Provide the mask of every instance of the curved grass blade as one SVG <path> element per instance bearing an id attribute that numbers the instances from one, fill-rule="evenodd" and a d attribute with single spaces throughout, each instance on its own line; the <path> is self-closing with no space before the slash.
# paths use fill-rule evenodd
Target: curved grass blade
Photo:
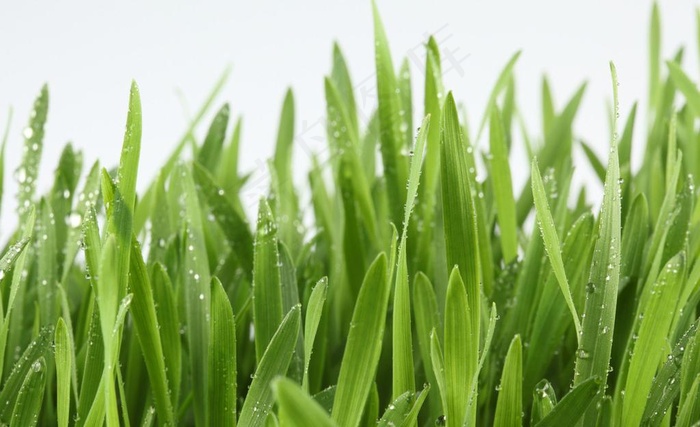
<path id="1" fill-rule="evenodd" d="M 57 418 L 58 425 L 61 427 L 68 427 L 70 409 L 71 387 L 71 374 L 73 367 L 73 353 L 71 339 L 65 323 L 62 318 L 59 318 L 55 333 L 55 353 L 56 376 L 57 392 L 56 396 Z"/>
<path id="2" fill-rule="evenodd" d="M 280 261 L 278 245 L 277 225 L 266 199 L 261 199 L 259 207 L 255 243 L 253 287 L 253 310 L 255 333 L 255 341 L 256 359 L 260 361 L 273 336 L 276 332 L 282 320 L 283 315 L 280 270 Z"/>
<path id="3" fill-rule="evenodd" d="M 477 133 L 476 141 L 478 142 L 487 122 L 490 118 L 498 96 L 507 86 L 512 77 L 513 69 L 522 51 L 517 51 L 509 60 L 499 75 L 495 84 L 489 96 L 482 120 Z"/>
<path id="4" fill-rule="evenodd" d="M 516 335 L 512 341 L 505 360 L 500 384 L 494 422 L 494 426 L 515 426 L 522 425 L 522 343 L 519 335 Z"/>
<path id="5" fill-rule="evenodd" d="M 210 408 L 210 422 L 216 426 L 236 426 L 236 385 L 236 327 L 232 308 L 222 284 L 218 279 L 212 279 L 211 336 L 209 354 L 209 371 L 211 375 L 209 400 Z"/>
<path id="6" fill-rule="evenodd" d="M 319 325 L 323 314 L 327 291 L 328 283 L 328 278 L 325 277 L 317 282 L 313 289 L 307 305 L 305 322 L 304 323 L 304 371 L 302 384 L 302 388 L 308 393 L 309 387 L 309 367 L 314 344 Z"/>
<path id="7" fill-rule="evenodd" d="M 564 425 L 575 425 L 584 415 L 589 408 L 600 398 L 600 391 L 601 385 L 600 380 L 596 377 L 592 377 L 580 383 L 567 393 L 559 403 L 554 407 L 552 411 L 539 422 L 535 427 L 556 427 Z"/>
<path id="8" fill-rule="evenodd" d="M 270 386 L 274 378 L 285 374 L 287 370 L 297 342 L 300 324 L 300 306 L 295 306 L 283 319 L 276 333 L 272 338 L 268 347 L 259 362 L 239 417 L 238 424 L 242 426 L 256 427 L 265 425 L 266 418 L 272 407 L 274 400 Z"/>
<path id="9" fill-rule="evenodd" d="M 409 392 L 405 392 L 392 401 L 377 424 L 378 427 L 407 426 L 414 425 L 419 411 L 427 396 L 430 387 L 428 384 L 424 389 L 417 393 Z"/>
<path id="10" fill-rule="evenodd" d="M 557 400 L 555 392 L 551 384 L 546 380 L 541 380 L 536 386 L 533 393 L 533 400 L 531 412 L 530 425 L 535 426 L 550 413 L 557 404 Z"/>
<path id="11" fill-rule="evenodd" d="M 346 347 L 341 365 L 332 413 L 332 419 L 342 426 L 354 427 L 358 425 L 374 379 L 382 347 L 388 301 L 390 292 L 390 287 L 387 275 L 387 257 L 382 253 L 374 261 L 367 272 L 355 305 Z"/>
<path id="12" fill-rule="evenodd" d="M 9 423 L 16 400 L 19 392 L 27 375 L 36 361 L 43 357 L 48 357 L 54 335 L 54 328 L 52 325 L 42 329 L 36 339 L 29 344 L 22 355 L 14 366 L 12 371 L 4 383 L 0 395 L 0 420 L 5 423 Z"/>
<path id="13" fill-rule="evenodd" d="M 27 374 L 21 387 L 18 394 L 10 425 L 12 427 L 32 427 L 37 425 L 44 396 L 44 390 L 46 383 L 46 360 L 42 357 L 32 363 L 31 369 Z"/>
<path id="14" fill-rule="evenodd" d="M 273 382 L 272 386 L 279 408 L 279 416 L 281 425 L 293 427 L 332 427 L 336 426 L 324 408 L 311 397 L 300 387 L 294 382 L 286 378 L 280 378 Z"/>
<path id="15" fill-rule="evenodd" d="M 558 282 L 563 296 L 571 314 L 575 327 L 577 337 L 582 337 L 582 329 L 578 314 L 572 298 L 570 287 L 567 279 L 561 254 L 561 248 L 554 221 L 547 201 L 547 197 L 537 163 L 536 158 L 532 163 L 532 190 L 537 214 L 538 224 L 547 254 Z"/>

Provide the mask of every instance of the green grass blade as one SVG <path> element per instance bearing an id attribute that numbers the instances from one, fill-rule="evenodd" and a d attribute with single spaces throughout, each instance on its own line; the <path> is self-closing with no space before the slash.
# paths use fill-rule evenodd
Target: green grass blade
<path id="1" fill-rule="evenodd" d="M 604 182 L 606 169 L 604 165 L 590 146 L 583 141 L 580 142 L 581 147 L 593 170 L 595 174 L 599 179 L 601 183 Z"/>
<path id="2" fill-rule="evenodd" d="M 494 426 L 517 426 L 522 425 L 522 345 L 520 335 L 516 335 L 512 341 L 505 360 L 499 390 L 494 422 Z"/>
<path id="3" fill-rule="evenodd" d="M 448 394 L 446 383 L 444 360 L 444 356 L 441 347 L 438 335 L 435 329 L 432 329 L 430 336 L 430 357 L 433 371 L 435 375 L 441 399 L 443 413 L 447 412 L 448 402 L 447 398 Z"/>
<path id="4" fill-rule="evenodd" d="M 28 126 L 23 130 L 24 144 L 24 149 L 20 166 L 15 172 L 15 177 L 17 180 L 19 188 L 18 193 L 18 205 L 17 210 L 19 217 L 20 224 L 24 223 L 26 216 L 29 212 L 32 204 L 36 189 L 40 160 L 43 149 L 44 128 L 47 118 L 49 99 L 48 87 L 45 84 L 41 89 L 40 93 L 34 102 L 30 120 Z"/>
<path id="5" fill-rule="evenodd" d="M 132 243 L 130 270 L 130 289 L 134 296 L 131 306 L 132 319 L 143 355 L 150 382 L 151 390 L 154 396 L 155 405 L 159 421 L 169 425 L 175 425 L 174 413 L 170 398 L 163 348 L 159 331 L 160 327 L 156 312 L 156 305 L 148 272 L 142 256 L 141 248 L 137 241 L 133 238 Z"/>
<path id="6" fill-rule="evenodd" d="M 430 125 L 430 118 L 428 115 L 423 121 L 418 135 L 410 169 L 406 202 L 404 210 L 403 230 L 398 250 L 398 259 L 395 280 L 392 325 L 392 377 L 393 381 L 392 396 L 395 399 L 406 391 L 414 392 L 415 388 L 412 334 L 411 306 L 406 249 L 406 242 L 411 214 L 416 199 L 421 169 L 423 161 L 427 137 Z"/>
<path id="7" fill-rule="evenodd" d="M 643 316 L 639 328 L 638 337 L 634 342 L 633 352 L 629 364 L 622 410 L 622 416 L 624 420 L 636 424 L 641 422 L 643 416 L 645 404 L 654 379 L 655 370 L 664 355 L 664 346 L 660 345 L 667 337 L 676 308 L 676 304 L 685 275 L 685 255 L 681 253 L 670 260 L 664 268 L 650 293 L 642 312 Z"/>
<path id="8" fill-rule="evenodd" d="M 36 230 L 38 266 L 38 301 L 40 306 L 41 326 L 53 325 L 55 324 L 58 305 L 57 292 L 57 258 L 56 256 L 57 248 L 55 220 L 53 212 L 49 204 L 43 197 L 40 203 L 39 216 L 37 221 Z"/>
<path id="9" fill-rule="evenodd" d="M 182 254 L 184 269 L 181 286 L 184 286 L 185 309 L 191 371 L 193 379 L 195 417 L 198 425 L 207 425 L 208 376 L 207 372 L 208 362 L 210 291 L 210 270 L 207 262 L 208 254 L 205 246 L 201 208 L 199 204 L 198 194 L 189 168 L 181 164 L 172 176 L 176 178 L 175 188 L 179 189 L 181 209 L 184 213 L 184 226 L 185 236 Z"/>
<path id="10" fill-rule="evenodd" d="M 375 3 L 373 3 L 376 71 L 379 119 L 380 129 L 380 146 L 384 167 L 384 175 L 386 179 L 390 217 L 394 224 L 399 224 L 401 216 L 401 207 L 406 198 L 405 186 L 407 175 L 407 163 L 401 153 L 401 148 L 405 145 L 402 132 L 400 128 L 402 120 L 400 115 L 401 105 L 400 89 L 397 83 L 391 56 L 385 32 Z"/>
<path id="11" fill-rule="evenodd" d="M 435 293 L 428 277 L 419 271 L 414 280 L 413 287 L 413 306 L 416 328 L 416 334 L 419 352 L 426 378 L 429 384 L 437 385 L 436 375 L 433 370 L 433 366 L 431 362 L 431 340 L 430 335 L 433 330 L 442 330 L 439 312 Z M 431 416 L 435 418 L 441 414 L 439 411 L 441 405 L 440 398 L 440 390 L 436 388 L 432 393 L 428 396 L 430 400 L 429 404 Z"/>
<path id="12" fill-rule="evenodd" d="M 405 392 L 392 401 L 376 425 L 379 427 L 406 426 L 415 424 L 417 414 L 426 398 L 429 390 L 429 385 L 417 393 L 409 392 Z"/>
<path id="13" fill-rule="evenodd" d="M 259 207 L 255 243 L 253 286 L 253 309 L 255 333 L 255 341 L 256 359 L 260 361 L 273 336 L 276 332 L 282 320 L 283 314 L 280 269 L 280 260 L 278 248 L 277 225 L 266 199 L 261 199 Z"/>
<path id="14" fill-rule="evenodd" d="M 341 425 L 351 427 L 356 427 L 360 420 L 374 377 L 381 352 L 390 288 L 387 276 L 387 257 L 382 253 L 377 257 L 368 270 L 356 302 L 347 339 L 347 344 L 343 355 L 333 407 L 332 418 Z"/>
<path id="15" fill-rule="evenodd" d="M 469 378 L 475 372 L 479 345 L 480 300 L 481 292 L 479 278 L 478 249 L 476 223 L 476 210 L 470 189 L 472 185 L 466 158 L 464 154 L 467 145 L 463 137 L 453 96 L 450 92 L 447 97 L 444 108 L 441 139 L 442 188 L 445 243 L 447 256 L 447 267 L 458 266 L 466 287 L 467 300 L 471 315 L 470 321 L 472 337 L 469 353 L 473 356 L 469 362 Z"/>
<path id="16" fill-rule="evenodd" d="M 574 425 L 581 419 L 589 408 L 599 399 L 601 385 L 599 379 L 594 377 L 581 382 L 565 395 L 552 411 L 539 422 L 535 427 L 556 427 L 564 425 Z"/>
<path id="17" fill-rule="evenodd" d="M 296 306 L 284 318 L 259 363 L 255 372 L 238 420 L 238 425 L 255 427 L 264 425 L 267 415 L 271 411 L 274 399 L 270 385 L 275 377 L 282 375 L 287 371 L 298 338 L 300 323 L 300 307 Z"/>
<path id="18" fill-rule="evenodd" d="M 217 426 L 236 426 L 236 383 L 236 333 L 234 317 L 230 302 L 220 281 L 215 277 L 212 281 L 211 333 L 209 362 L 210 366 L 209 371 L 212 376 L 210 383 L 210 423 Z"/>
<path id="19" fill-rule="evenodd" d="M 468 398 L 468 387 L 475 373 L 478 354 L 473 352 L 472 342 L 478 337 L 473 330 L 471 323 L 471 307 L 468 303 L 467 293 L 458 269 L 456 266 L 451 273 L 448 286 L 445 313 L 445 321 L 444 368 L 446 397 L 445 398 L 447 404 L 446 413 L 449 426 L 461 426 L 471 418 L 467 415 Z"/>
<path id="20" fill-rule="evenodd" d="M 133 216 L 136 195 L 136 185 L 141 144 L 142 122 L 142 116 L 140 95 L 138 87 L 135 81 L 132 81 L 130 92 L 129 105 L 126 127 L 118 172 L 118 188 L 126 206 Z M 121 229 L 122 232 L 130 231 L 130 227 L 128 230 Z M 127 248 L 130 242 L 127 242 Z"/>
<path id="21" fill-rule="evenodd" d="M 179 396 L 181 377 L 181 363 L 182 355 L 180 330 L 180 315 L 178 312 L 175 299 L 175 294 L 169 277 L 162 264 L 156 264 L 153 268 L 152 279 L 154 300 L 158 302 L 158 308 L 156 312 L 160 329 L 161 342 L 165 361 L 166 371 L 171 397 L 172 407 L 174 408 L 179 402 Z"/>
<path id="22" fill-rule="evenodd" d="M 0 211 L 1 211 L 4 192 L 4 183 L 5 161 L 5 152 L 13 115 L 13 111 L 10 107 L 7 120 L 3 134 L 2 141 L 0 144 Z"/>
<path id="23" fill-rule="evenodd" d="M 600 211 L 598 237 L 595 246 L 589 280 L 590 285 L 586 297 L 580 344 L 577 354 L 574 382 L 577 385 L 589 378 L 598 377 L 604 385 L 608 374 L 614 328 L 620 269 L 621 207 L 619 191 L 619 170 L 616 141 L 611 148 L 602 204 Z M 586 416 L 586 420 L 595 419 L 595 411 L 591 410 Z M 611 63 L 614 83 L 616 79 L 614 68 Z M 613 83 L 615 94 L 618 86 Z M 601 334 L 604 329 L 610 333 Z"/>
<path id="24" fill-rule="evenodd" d="M 667 66 L 669 70 L 669 75 L 671 79 L 680 92 L 683 94 L 688 105 L 694 113 L 696 117 L 700 117 L 700 92 L 695 85 L 676 62 L 667 61 Z"/>
<path id="25" fill-rule="evenodd" d="M 20 389 L 12 416 L 11 427 L 32 427 L 37 425 L 44 396 L 44 390 L 46 383 L 46 363 L 43 357 L 32 363 L 31 370 L 28 372 Z"/>
<path id="26" fill-rule="evenodd" d="M 228 104 L 224 104 L 215 116 L 210 125 L 208 132 L 202 145 L 197 155 L 197 162 L 213 174 L 221 157 L 223 145 L 230 115 L 230 108 Z"/>
<path id="27" fill-rule="evenodd" d="M 679 409 L 676 424 L 677 427 L 690 427 L 700 421 L 700 398 L 697 397 L 700 395 L 700 375 L 696 377 L 691 388 L 688 393 L 688 397 Z"/>
<path id="28" fill-rule="evenodd" d="M 55 333 L 55 355 L 57 391 L 56 400 L 58 423 L 59 427 L 67 427 L 69 421 L 71 390 L 71 374 L 73 367 L 73 353 L 70 335 L 62 318 L 59 318 Z"/>
<path id="29" fill-rule="evenodd" d="M 660 74 L 661 56 L 661 28 L 658 4 L 655 1 L 652 6 L 652 11 L 650 19 L 649 38 L 649 90 L 648 97 L 650 109 L 655 110 L 658 104 L 661 93 L 661 82 Z"/>
<path id="30" fill-rule="evenodd" d="M 355 135 L 359 135 L 358 117 L 354 95 L 354 89 L 345 59 L 338 43 L 334 43 L 333 48 L 333 63 L 331 77 L 341 95 L 350 123 L 352 129 Z"/>
<path id="31" fill-rule="evenodd" d="M 532 164 L 532 185 L 533 197 L 537 213 L 538 224 L 547 254 L 560 287 L 563 296 L 571 314 L 575 327 L 577 337 L 582 337 L 582 332 L 581 324 L 573 300 L 569 284 L 564 267 L 562 256 L 561 248 L 554 221 L 548 204 L 543 182 L 539 172 L 536 158 Z"/>
<path id="32" fill-rule="evenodd" d="M 497 99 L 500 93 L 507 87 L 512 75 L 514 67 L 522 51 L 518 51 L 511 57 L 499 75 L 495 84 L 489 96 L 482 120 L 481 121 L 477 134 L 476 141 L 479 141 L 481 135 L 485 127 L 487 122 L 490 118 Z"/>
<path id="33" fill-rule="evenodd" d="M 536 386 L 533 392 L 533 402 L 531 412 L 530 425 L 535 426 L 550 413 L 557 404 L 557 400 L 555 392 L 551 384 L 546 380 L 541 380 Z"/>
<path id="34" fill-rule="evenodd" d="M 319 404 L 304 390 L 294 382 L 286 378 L 281 378 L 273 382 L 272 386 L 279 408 L 279 414 L 281 425 L 292 427 L 331 427 L 336 426 L 324 408 Z"/>
<path id="35" fill-rule="evenodd" d="M 512 262 L 517 256 L 518 245 L 517 236 L 517 227 L 515 205 L 513 194 L 510 166 L 508 162 L 508 148 L 502 120 L 498 108 L 494 108 L 491 114 L 490 124 L 491 174 L 497 212 L 503 258 L 506 263 Z"/>
<path id="36" fill-rule="evenodd" d="M 328 280 L 325 276 L 315 285 L 313 289 L 307 305 L 306 316 L 304 323 L 304 371 L 302 384 L 302 388 L 308 393 L 309 387 L 309 366 L 318 328 L 323 314 L 328 285 Z"/>

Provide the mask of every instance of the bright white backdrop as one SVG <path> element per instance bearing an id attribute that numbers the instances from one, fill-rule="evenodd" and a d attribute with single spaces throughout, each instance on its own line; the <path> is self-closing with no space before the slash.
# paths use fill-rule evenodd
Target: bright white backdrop
<path id="1" fill-rule="evenodd" d="M 46 190 L 62 147 L 68 140 L 84 151 L 87 166 L 99 157 L 107 167 L 118 159 L 126 112 L 130 79 L 135 78 L 141 88 L 144 123 L 140 187 L 150 180 L 185 128 L 185 118 L 198 107 L 210 87 L 228 64 L 234 69 L 221 101 L 230 101 L 234 115 L 243 114 L 244 120 L 241 161 L 243 169 L 252 170 L 272 152 L 280 106 L 286 87 L 295 88 L 298 128 L 311 125 L 324 116 L 323 75 L 329 71 L 332 42 L 337 39 L 345 52 L 356 85 L 374 76 L 371 2 L 314 0 L 250 2 L 191 2 L 162 0 L 147 2 L 4 2 L 0 7 L 0 123 L 4 124 L 8 107 L 15 107 L 6 160 L 6 184 L 2 231 L 12 224 L 14 184 L 10 175 L 20 160 L 21 136 L 33 99 L 43 82 L 49 82 L 51 99 L 39 189 Z M 635 98 L 646 104 L 647 44 L 650 1 L 629 0 L 563 2 L 554 0 L 428 1 L 378 0 L 395 61 L 416 49 L 432 31 L 457 65 L 445 73 L 446 84 L 467 107 L 472 122 L 477 121 L 499 70 L 516 50 L 524 51 L 516 67 L 519 103 L 532 132 L 538 134 L 541 74 L 548 73 L 559 107 L 583 80 L 590 82 L 575 129 L 601 153 L 605 153 L 608 131 L 606 104 L 610 100 L 609 59 L 617 64 L 620 80 L 621 110 L 625 116 Z M 694 2 L 683 0 L 661 1 L 664 56 L 669 56 L 683 43 L 689 49 L 685 59 L 693 76 L 698 76 Z M 412 68 L 415 105 L 421 106 L 422 74 L 416 59 Z M 304 178 L 308 157 L 302 149 L 297 151 L 298 179 Z M 527 166 L 518 155 L 514 179 L 519 183 Z M 581 163 L 578 177 L 590 176 L 590 171 Z M 374 98 L 368 94 L 366 112 Z"/>

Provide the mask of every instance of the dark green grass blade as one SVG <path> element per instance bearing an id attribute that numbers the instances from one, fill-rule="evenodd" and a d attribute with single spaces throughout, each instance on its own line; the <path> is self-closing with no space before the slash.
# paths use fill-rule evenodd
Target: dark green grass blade
<path id="1" fill-rule="evenodd" d="M 142 257 L 141 247 L 134 238 L 132 244 L 130 270 L 130 289 L 134 296 L 131 306 L 131 313 L 134 326 L 136 330 L 146 366 L 155 403 L 158 419 L 162 422 L 170 425 L 175 423 L 173 408 L 171 403 L 167 378 L 165 360 L 161 338 L 159 331 L 160 327 L 156 313 L 156 306 L 149 275 Z"/>
<path id="2" fill-rule="evenodd" d="M 253 427 L 265 425 L 265 420 L 272 407 L 274 400 L 270 386 L 274 378 L 284 374 L 287 370 L 297 342 L 300 324 L 300 305 L 290 311 L 282 321 L 279 328 L 273 337 L 258 365 L 241 411 L 238 423 L 242 426 L 249 426 Z"/>
<path id="3" fill-rule="evenodd" d="M 253 309 L 255 333 L 256 360 L 260 361 L 272 337 L 276 332 L 282 320 L 283 314 L 280 269 L 280 260 L 278 248 L 277 225 L 266 199 L 261 199 L 259 207 L 255 243 L 253 286 Z"/>
<path id="4" fill-rule="evenodd" d="M 43 357 L 31 363 L 31 368 L 27 374 L 17 396 L 17 401 L 12 416 L 11 427 L 32 427 L 37 425 L 44 396 L 44 390 L 46 383 L 46 363 Z"/>
<path id="5" fill-rule="evenodd" d="M 212 282 L 211 335 L 209 354 L 210 372 L 212 376 L 209 386 L 210 390 L 210 423 L 217 426 L 236 426 L 236 376 L 237 372 L 236 365 L 236 333 L 234 316 L 230 303 L 223 287 L 218 279 L 214 278 Z"/>
<path id="6" fill-rule="evenodd" d="M 358 426 L 376 371 L 382 345 L 390 287 L 387 276 L 387 262 L 385 254 L 380 254 L 372 264 L 367 272 L 356 303 L 347 340 L 347 345 L 343 355 L 333 407 L 332 418 L 339 424 L 350 427 Z"/>
<path id="7" fill-rule="evenodd" d="M 550 413 L 557 404 L 557 400 L 555 392 L 551 384 L 546 380 L 541 380 L 534 389 L 533 394 L 533 401 L 530 418 L 530 425 L 535 426 Z"/>
<path id="8" fill-rule="evenodd" d="M 160 329 L 161 342 L 165 361 L 166 371 L 171 397 L 172 406 L 175 407 L 179 402 L 179 397 L 181 377 L 181 363 L 182 355 L 180 331 L 180 315 L 177 310 L 174 291 L 169 277 L 162 264 L 156 264 L 153 268 L 152 279 L 154 300 L 158 302 L 158 308 L 156 312 Z"/>

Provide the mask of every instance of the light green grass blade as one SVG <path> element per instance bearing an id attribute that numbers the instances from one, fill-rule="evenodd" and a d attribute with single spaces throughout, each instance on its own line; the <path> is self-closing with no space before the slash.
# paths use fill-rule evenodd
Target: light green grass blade
<path id="1" fill-rule="evenodd" d="M 492 303 L 487 330 L 483 348 L 480 356 L 476 372 L 472 379 L 469 391 L 468 404 L 468 413 L 474 405 L 477 401 L 479 376 L 481 373 L 484 365 L 487 360 L 491 347 L 493 337 L 495 330 L 498 317 L 495 303 Z"/>
<path id="2" fill-rule="evenodd" d="M 586 412 L 600 397 L 600 381 L 594 377 L 581 382 L 567 393 L 548 415 L 543 418 L 535 427 L 556 427 L 564 425 L 575 425 L 583 417 Z"/>
<path id="3" fill-rule="evenodd" d="M 9 248 L 0 260 L 0 271 L 2 271 L 1 278 L 4 278 L 7 273 L 11 270 L 19 256 L 30 241 L 30 237 L 23 237 L 17 242 L 9 247 Z"/>
<path id="4" fill-rule="evenodd" d="M 582 329 L 578 314 L 572 298 L 569 284 L 564 267 L 561 248 L 554 221 L 548 204 L 543 182 L 539 172 L 536 158 L 532 164 L 532 189 L 537 215 L 538 224 L 547 254 L 558 282 L 560 289 L 571 314 L 575 327 L 577 337 L 582 337 Z"/>
<path id="5" fill-rule="evenodd" d="M 638 337 L 634 342 L 633 352 L 630 360 L 624 398 L 622 402 L 622 416 L 624 420 L 636 424 L 641 422 L 649 392 L 652 386 L 655 372 L 664 354 L 664 343 L 669 331 L 676 308 L 676 304 L 685 275 L 685 255 L 681 253 L 670 260 L 664 268 L 651 291 L 651 295 L 642 309 L 643 318 L 640 323 Z"/>
<path id="6" fill-rule="evenodd" d="M 467 293 L 458 269 L 456 266 L 451 272 L 448 286 L 445 310 L 445 320 L 444 367 L 446 398 L 446 414 L 449 426 L 461 426 L 469 420 L 467 412 L 469 385 L 475 373 L 476 362 L 478 354 L 473 352 L 472 343 L 477 337 L 474 333 L 471 323 L 471 308 L 468 303 Z"/>
<path id="7" fill-rule="evenodd" d="M 671 79 L 680 92 L 683 94 L 688 105 L 692 110 L 697 118 L 700 116 L 700 92 L 695 85 L 676 62 L 667 61 L 667 66 L 669 70 L 669 75 Z"/>
<path id="8" fill-rule="evenodd" d="M 580 344 L 577 354 L 574 384 L 577 385 L 589 378 L 598 377 L 604 385 L 608 374 L 614 328 L 620 269 L 621 209 L 619 179 L 620 180 L 616 141 L 613 143 L 610 153 L 602 204 L 599 217 L 599 231 L 593 255 L 593 260 L 589 277 L 590 289 L 586 297 Z M 586 422 L 595 420 L 597 414 L 592 409 L 586 416 Z M 613 87 L 616 94 L 617 88 L 614 67 L 610 64 L 613 75 Z M 601 334 L 604 329 L 610 333 Z"/>
<path id="9" fill-rule="evenodd" d="M 55 333 L 55 350 L 56 378 L 57 390 L 56 401 L 58 425 L 61 427 L 67 427 L 69 419 L 71 396 L 71 374 L 73 367 L 73 353 L 70 335 L 62 318 L 59 318 Z"/>
<path id="10" fill-rule="evenodd" d="M 39 215 L 37 219 L 36 230 L 38 266 L 38 285 L 37 289 L 41 320 L 41 326 L 54 325 L 58 307 L 57 292 L 57 259 L 56 255 L 57 249 L 55 218 L 52 209 L 46 199 L 42 198 L 40 202 Z"/>
<path id="11" fill-rule="evenodd" d="M 332 427 L 336 425 L 324 408 L 319 404 L 304 390 L 294 382 L 286 378 L 280 378 L 272 383 L 273 389 L 279 409 L 280 424 L 284 426 L 295 427 Z"/>
<path id="12" fill-rule="evenodd" d="M 333 48 L 333 63 L 331 77 L 342 97 L 344 106 L 350 121 L 351 128 L 357 136 L 359 134 L 359 129 L 356 104 L 354 94 L 354 89 L 345 59 L 338 43 L 334 43 Z"/>
<path id="13" fill-rule="evenodd" d="M 397 83 L 391 56 L 385 32 L 375 3 L 373 3 L 376 71 L 379 119 L 380 127 L 380 146 L 384 167 L 384 175 L 386 179 L 390 218 L 394 224 L 400 224 L 401 213 L 406 191 L 405 186 L 407 175 L 407 163 L 401 154 L 401 147 L 405 145 L 402 132 L 400 128 L 402 120 L 400 115 L 401 105 L 400 87 Z"/>
<path id="14" fill-rule="evenodd" d="M 377 257 L 368 270 L 358 296 L 352 318 L 341 365 L 331 418 L 341 425 L 351 427 L 356 427 L 360 420 L 376 371 L 382 346 L 390 287 L 387 276 L 387 257 L 382 253 Z"/>
<path id="15" fill-rule="evenodd" d="M 179 397 L 181 377 L 181 364 L 182 354 L 180 330 L 180 315 L 178 312 L 175 299 L 175 294 L 169 277 L 162 264 L 155 264 L 152 275 L 153 293 L 154 300 L 158 302 L 158 308 L 156 312 L 160 329 L 161 342 L 168 381 L 173 409 L 179 402 Z"/>
<path id="16" fill-rule="evenodd" d="M 211 123 L 208 132 L 202 145 L 197 155 L 197 162 L 213 174 L 216 170 L 216 166 L 222 157 L 222 151 L 230 114 L 230 107 L 226 102 L 217 113 Z"/>
<path id="17" fill-rule="evenodd" d="M 448 405 L 447 396 L 448 396 L 446 383 L 444 361 L 444 357 L 437 331 L 433 329 L 430 335 L 430 357 L 433 371 L 435 375 L 441 399 L 443 413 L 447 412 Z"/>
<path id="18" fill-rule="evenodd" d="M 495 413 L 494 426 L 522 426 L 522 343 L 519 335 L 516 335 L 512 341 L 505 360 L 501 380 L 499 387 L 498 399 Z"/>
<path id="19" fill-rule="evenodd" d="M 13 113 L 13 109 L 9 107 L 8 116 L 3 134 L 2 141 L 0 144 L 0 211 L 1 211 L 4 192 L 4 184 L 5 162 L 5 151 L 10 130 L 12 121 Z"/>
<path id="20" fill-rule="evenodd" d="M 541 380 L 536 386 L 533 392 L 533 402 L 530 414 L 530 425 L 535 426 L 550 413 L 557 404 L 557 400 L 555 392 L 551 384 L 546 380 Z"/>
<path id="21" fill-rule="evenodd" d="M 118 187 L 122 198 L 131 215 L 133 215 L 136 196 L 136 185 L 141 144 L 142 122 L 142 116 L 140 95 L 138 87 L 135 81 L 132 81 L 130 92 L 129 105 L 126 127 L 118 172 Z M 122 232 L 126 232 L 130 235 L 131 227 L 127 230 L 119 230 Z M 126 246 L 129 247 L 130 240 Z"/>
<path id="22" fill-rule="evenodd" d="M 498 97 L 503 90 L 507 87 L 508 83 L 511 79 L 514 67 L 522 51 L 517 51 L 509 60 L 499 75 L 495 84 L 489 96 L 482 120 L 481 120 L 475 141 L 478 142 L 487 122 L 490 118 Z"/>
<path id="23" fill-rule="evenodd" d="M 236 333 L 234 315 L 226 293 L 220 281 L 216 277 L 212 281 L 211 334 L 209 353 L 210 372 L 212 376 L 209 385 L 210 423 L 217 426 L 236 426 L 236 383 Z"/>
<path id="24" fill-rule="evenodd" d="M 282 375 L 287 371 L 298 338 L 300 323 L 300 306 L 296 306 L 284 318 L 259 363 L 255 372 L 238 420 L 238 425 L 255 427 L 265 425 L 267 414 L 271 411 L 274 399 L 270 385 L 275 377 Z"/>
<path id="25" fill-rule="evenodd" d="M 410 71 L 408 59 L 404 58 L 399 69 L 396 79 L 399 93 L 399 97 L 401 101 L 401 105 L 399 110 L 400 122 L 399 128 L 404 138 L 404 147 L 410 147 L 413 143 L 413 128 L 412 95 Z"/>
<path id="26" fill-rule="evenodd" d="M 260 361 L 272 337 L 276 333 L 283 316 L 280 271 L 280 260 L 278 248 L 277 225 L 266 199 L 261 199 L 259 206 L 255 244 L 253 287 L 253 309 L 255 333 L 256 360 Z"/>
<path id="27" fill-rule="evenodd" d="M 19 167 L 15 172 L 15 177 L 18 183 L 18 202 L 17 209 L 20 224 L 23 224 L 32 204 L 36 189 L 40 160 L 43 149 L 44 128 L 47 118 L 49 99 L 48 87 L 45 84 L 41 89 L 40 93 L 34 102 L 28 125 L 23 131 L 24 143 L 21 163 Z"/>
<path id="28" fill-rule="evenodd" d="M 143 355 L 150 382 L 151 391 L 154 395 L 155 405 L 159 421 L 169 425 L 175 425 L 173 408 L 171 403 L 163 348 L 159 331 L 160 327 L 156 312 L 156 305 L 149 276 L 142 256 L 141 245 L 133 238 L 131 252 L 130 275 L 130 290 L 134 296 L 131 306 L 132 319 Z"/>
<path id="29" fill-rule="evenodd" d="M 431 417 L 437 418 L 443 412 L 438 412 L 441 408 L 440 391 L 437 387 L 437 381 L 431 360 L 431 340 L 430 335 L 433 330 L 442 330 L 439 312 L 435 293 L 428 277 L 419 271 L 414 280 L 413 287 L 413 306 L 416 328 L 416 334 L 420 356 L 427 381 L 435 387 L 433 391 L 428 397 Z"/>
<path id="30" fill-rule="evenodd" d="M 392 323 L 392 396 L 395 400 L 406 391 L 414 393 L 415 387 L 412 334 L 411 304 L 408 271 L 406 243 L 410 218 L 416 199 L 420 176 L 430 124 L 430 119 L 428 115 L 423 121 L 416 140 L 416 144 L 410 168 L 406 203 L 404 210 L 403 230 L 398 250 L 398 257 L 395 280 Z"/>
<path id="31" fill-rule="evenodd" d="M 17 401 L 12 416 L 11 427 L 32 427 L 37 425 L 44 396 L 44 390 L 46 383 L 46 363 L 43 357 L 31 363 L 31 368 L 27 374 L 17 397 Z"/>
<path id="32" fill-rule="evenodd" d="M 580 143 L 581 147 L 593 170 L 595 174 L 599 179 L 601 183 L 604 182 L 606 169 L 604 165 L 590 146 L 581 140 Z"/>
<path id="33" fill-rule="evenodd" d="M 309 386 L 309 368 L 315 340 L 324 309 L 326 298 L 329 278 L 325 277 L 317 282 L 313 289 L 307 305 L 306 316 L 304 323 L 304 367 L 302 387 L 308 394 Z"/>
<path id="34" fill-rule="evenodd" d="M 649 36 L 649 90 L 648 97 L 650 110 L 656 110 L 661 94 L 661 86 L 662 82 L 660 76 L 661 54 L 661 28 L 658 4 L 655 1 L 652 6 L 652 10 L 650 19 Z"/>
<path id="35" fill-rule="evenodd" d="M 498 108 L 494 108 L 491 114 L 490 123 L 491 175 L 500 232 L 500 238 L 504 261 L 508 263 L 512 262 L 517 256 L 518 247 L 515 202 L 513 194 L 510 166 L 508 162 L 508 148 L 502 120 Z"/>

